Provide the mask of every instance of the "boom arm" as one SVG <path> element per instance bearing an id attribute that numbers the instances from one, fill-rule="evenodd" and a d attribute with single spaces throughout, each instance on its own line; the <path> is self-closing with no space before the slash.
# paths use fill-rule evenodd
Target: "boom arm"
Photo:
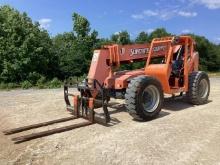
<path id="1" fill-rule="evenodd" d="M 104 81 L 109 75 L 109 74 L 113 74 L 113 70 L 119 69 L 120 65 L 120 64 L 131 63 L 138 61 L 145 61 L 147 60 L 147 56 L 150 48 L 150 44 L 143 44 L 123 45 L 119 45 L 116 44 L 112 45 L 104 46 L 104 48 L 99 50 L 95 50 L 93 56 L 88 76 L 88 79 L 95 79 L 99 81 L 102 84 Z M 164 46 L 159 45 L 153 48 L 154 55 L 153 53 L 152 57 L 154 57 L 164 56 Z"/>

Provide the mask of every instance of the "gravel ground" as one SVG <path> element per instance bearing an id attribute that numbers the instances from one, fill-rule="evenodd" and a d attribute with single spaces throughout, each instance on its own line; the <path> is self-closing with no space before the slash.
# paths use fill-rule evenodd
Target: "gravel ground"
<path id="1" fill-rule="evenodd" d="M 2 133 L 3 130 L 31 124 L 71 116 L 65 110 L 65 106 L 63 98 L 63 89 L 45 90 L 24 90 L 0 91 L 0 165 L 9 164 L 54 164 L 58 165 L 63 164 L 95 164 L 93 165 L 128 164 L 132 165 L 139 164 L 217 164 L 220 164 L 220 78 L 211 78 L 211 91 L 208 105 L 193 106 L 182 100 L 166 100 L 163 108 L 158 118 L 154 120 L 146 122 L 138 122 L 133 120 L 126 112 L 122 100 L 113 100 L 111 107 L 111 116 L 114 120 L 109 127 L 97 124 L 41 138 L 18 144 L 14 144 L 11 140 L 12 137 L 45 130 L 81 122 L 82 119 L 67 122 L 36 129 L 14 135 L 6 136 Z"/>

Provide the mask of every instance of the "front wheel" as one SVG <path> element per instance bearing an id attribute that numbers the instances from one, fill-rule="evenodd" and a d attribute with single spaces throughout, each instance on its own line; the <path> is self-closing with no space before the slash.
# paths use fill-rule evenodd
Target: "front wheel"
<path id="1" fill-rule="evenodd" d="M 210 83 L 208 75 L 204 72 L 200 71 L 198 72 L 192 72 L 190 76 L 189 77 L 189 84 L 188 89 L 189 87 L 187 94 L 188 101 L 193 104 L 198 105 L 206 103 L 208 99 L 210 91 Z"/>
<path id="2" fill-rule="evenodd" d="M 129 113 L 134 119 L 141 120 L 149 120 L 154 118 L 158 115 L 161 110 L 164 98 L 163 93 L 162 87 L 159 81 L 156 79 L 152 77 L 142 76 L 138 76 L 131 80 L 126 90 L 125 99 L 126 107 Z"/>

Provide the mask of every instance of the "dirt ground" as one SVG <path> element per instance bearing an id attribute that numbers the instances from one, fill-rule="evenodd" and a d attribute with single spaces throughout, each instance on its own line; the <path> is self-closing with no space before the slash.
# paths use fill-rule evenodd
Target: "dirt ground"
<path id="1" fill-rule="evenodd" d="M 82 119 L 67 122 L 36 129 L 14 135 L 6 136 L 2 133 L 3 130 L 31 124 L 71 116 L 65 110 L 65 106 L 63 98 L 63 89 L 43 90 L 24 90 L 0 91 L 0 164 L 35 164 L 39 165 L 46 164 L 54 164 L 58 165 L 63 164 L 81 164 L 85 165 L 89 164 L 93 165 L 127 164 L 131 165 L 140 164 L 220 164 L 220 78 L 211 78 L 211 91 L 208 105 L 193 106 L 182 100 L 171 100 L 166 99 L 164 106 L 158 118 L 147 122 L 138 122 L 133 120 L 126 112 L 123 104 L 116 104 L 117 100 L 113 100 L 114 102 L 110 108 L 112 117 L 115 121 L 108 127 L 97 124 L 41 138 L 18 144 L 14 144 L 11 140 L 12 137 L 54 128 L 63 126 L 82 121 Z"/>

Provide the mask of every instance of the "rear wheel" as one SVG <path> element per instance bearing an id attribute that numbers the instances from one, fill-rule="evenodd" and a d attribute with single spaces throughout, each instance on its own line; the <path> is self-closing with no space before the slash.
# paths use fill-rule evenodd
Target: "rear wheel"
<path id="1" fill-rule="evenodd" d="M 129 113 L 134 119 L 139 120 L 149 120 L 154 118 L 158 115 L 161 110 L 161 109 L 163 102 L 163 93 L 162 88 L 160 82 L 156 79 L 152 77 L 143 76 L 139 76 L 131 80 L 126 91 L 125 97 L 126 107 Z"/>
<path id="2" fill-rule="evenodd" d="M 189 89 L 187 93 L 187 97 L 189 102 L 193 104 L 198 105 L 206 103 L 208 99 L 210 91 L 210 82 L 208 76 L 205 72 L 200 71 L 198 72 L 193 72 L 189 77 Z"/>

